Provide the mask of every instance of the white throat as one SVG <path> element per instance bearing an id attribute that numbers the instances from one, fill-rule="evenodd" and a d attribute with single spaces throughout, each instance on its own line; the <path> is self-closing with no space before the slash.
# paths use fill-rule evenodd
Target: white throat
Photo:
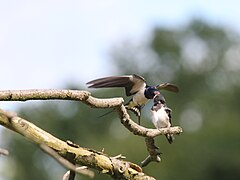
<path id="1" fill-rule="evenodd" d="M 136 93 L 133 97 L 133 102 L 137 104 L 137 105 L 144 106 L 148 101 L 148 100 L 145 96 L 144 94 L 145 88 L 141 88 L 141 90 Z"/>

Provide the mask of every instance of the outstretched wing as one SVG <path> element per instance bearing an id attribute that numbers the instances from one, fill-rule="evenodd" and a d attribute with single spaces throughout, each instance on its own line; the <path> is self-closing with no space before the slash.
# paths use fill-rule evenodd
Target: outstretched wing
<path id="1" fill-rule="evenodd" d="M 97 79 L 90 81 L 87 83 L 89 88 L 100 88 L 119 87 L 124 87 L 126 92 L 126 95 L 129 96 L 134 94 L 138 92 L 141 88 L 145 88 L 146 86 L 146 82 L 144 78 L 138 75 L 133 74 L 133 75 L 115 76 L 111 76 Z"/>
<path id="2" fill-rule="evenodd" d="M 179 88 L 177 86 L 170 83 L 164 83 L 159 85 L 158 85 L 155 87 L 159 90 L 166 90 L 177 93 L 178 91 L 179 93 Z"/>

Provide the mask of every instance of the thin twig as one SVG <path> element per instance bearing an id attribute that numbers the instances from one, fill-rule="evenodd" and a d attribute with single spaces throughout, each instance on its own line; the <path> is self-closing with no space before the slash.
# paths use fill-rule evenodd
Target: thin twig
<path id="1" fill-rule="evenodd" d="M 68 179 L 70 174 L 70 170 L 66 172 L 63 177 L 62 180 L 67 180 Z M 76 170 L 82 170 L 87 169 L 87 166 L 80 166 L 82 167 L 77 167 Z"/>
<path id="2" fill-rule="evenodd" d="M 44 144 L 41 144 L 40 147 L 42 150 L 51 156 L 67 169 L 69 169 L 70 170 L 89 177 L 92 178 L 94 177 L 94 172 L 87 169 L 82 169 L 78 168 L 67 160 L 59 155 L 58 153 L 51 148 Z"/>
<path id="3" fill-rule="evenodd" d="M 68 180 L 74 180 L 76 175 L 75 171 L 70 170 L 70 174 Z"/>

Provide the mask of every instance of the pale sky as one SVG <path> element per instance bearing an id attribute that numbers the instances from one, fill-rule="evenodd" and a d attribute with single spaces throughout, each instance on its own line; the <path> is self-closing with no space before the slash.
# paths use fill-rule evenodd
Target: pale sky
<path id="1" fill-rule="evenodd" d="M 103 1 L 93 0 L 25 0 L 0 0 L 0 90 L 18 89 L 49 88 L 61 88 L 66 84 L 75 83 L 84 84 L 85 82 L 94 78 L 113 74 L 109 53 L 112 46 L 116 46 L 123 41 L 129 39 L 138 41 L 149 35 L 153 27 L 160 25 L 177 27 L 186 24 L 194 17 L 200 17 L 217 25 L 222 25 L 240 32 L 240 1 L 226 0 L 219 1 L 215 0 L 204 1 L 200 0 L 191 0 L 181 1 L 167 0 L 169 1 L 157 0 L 146 1 L 140 0 L 123 0 L 119 1 L 107 0 Z M 14 102 L 9 103 L 1 102 L 0 107 L 11 110 L 15 108 Z"/>

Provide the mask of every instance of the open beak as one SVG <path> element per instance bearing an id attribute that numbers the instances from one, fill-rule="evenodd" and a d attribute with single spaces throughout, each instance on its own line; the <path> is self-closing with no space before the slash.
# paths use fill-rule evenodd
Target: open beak
<path id="1" fill-rule="evenodd" d="M 155 94 L 153 98 L 153 99 L 158 95 L 161 93 L 159 91 L 155 91 L 154 94 Z"/>

